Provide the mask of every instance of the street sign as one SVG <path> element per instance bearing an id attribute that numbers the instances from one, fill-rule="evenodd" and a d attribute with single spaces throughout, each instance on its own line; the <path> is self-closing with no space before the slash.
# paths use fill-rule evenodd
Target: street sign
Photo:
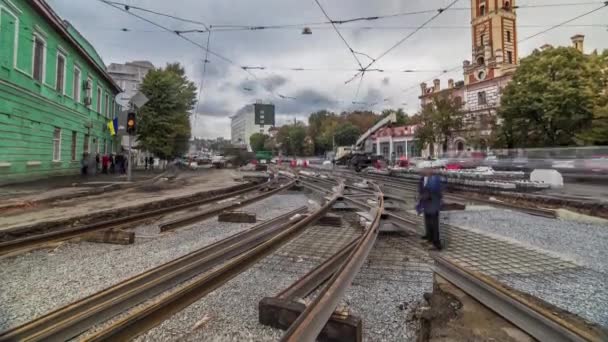
<path id="1" fill-rule="evenodd" d="M 257 102 L 254 106 L 255 120 L 255 124 L 263 126 L 265 125 L 274 126 L 275 124 L 275 108 L 274 104 L 257 104 Z"/>
<path id="2" fill-rule="evenodd" d="M 143 107 L 149 100 L 143 93 L 139 92 L 138 92 L 130 99 L 129 103 L 130 103 L 139 108 Z"/>

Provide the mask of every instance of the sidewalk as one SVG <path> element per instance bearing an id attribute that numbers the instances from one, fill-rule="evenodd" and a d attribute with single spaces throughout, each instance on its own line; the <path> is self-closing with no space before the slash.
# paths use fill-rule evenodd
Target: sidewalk
<path id="1" fill-rule="evenodd" d="M 17 211 L 7 211 L 0 216 L 0 230 L 9 229 L 19 226 L 26 226 L 49 221 L 63 220 L 67 218 L 81 216 L 109 210 L 118 211 L 123 208 L 180 197 L 190 196 L 198 193 L 225 188 L 244 183 L 235 179 L 235 170 L 217 170 L 213 169 L 196 172 L 183 172 L 175 179 L 171 181 L 162 181 L 152 184 L 126 188 L 115 191 L 83 195 L 78 197 L 74 196 L 66 196 L 66 198 L 51 202 L 28 205 Z M 60 188 L 51 191 L 64 191 L 71 188 Z M 84 187 L 73 187 L 78 190 Z"/>
<path id="2" fill-rule="evenodd" d="M 34 203 L 46 202 L 58 199 L 76 197 L 88 194 L 99 193 L 112 190 L 114 188 L 151 179 L 162 174 L 162 170 L 147 171 L 143 170 L 134 170 L 131 183 L 127 182 L 127 176 L 116 174 L 98 174 L 94 176 L 88 176 L 84 177 L 79 175 L 59 176 L 27 182 L 0 186 L 0 210 L 17 207 L 30 206 Z"/>

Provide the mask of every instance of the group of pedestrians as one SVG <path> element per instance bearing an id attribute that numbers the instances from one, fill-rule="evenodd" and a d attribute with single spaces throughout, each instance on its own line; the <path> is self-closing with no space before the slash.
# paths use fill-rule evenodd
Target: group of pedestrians
<path id="1" fill-rule="evenodd" d="M 127 173 L 128 161 L 123 153 L 115 154 L 105 154 L 102 156 L 98 153 L 93 157 L 87 152 L 83 153 L 80 165 L 81 167 L 81 175 L 86 176 L 93 176 L 100 172 L 104 174 L 113 174 L 117 173 L 123 175 Z"/>

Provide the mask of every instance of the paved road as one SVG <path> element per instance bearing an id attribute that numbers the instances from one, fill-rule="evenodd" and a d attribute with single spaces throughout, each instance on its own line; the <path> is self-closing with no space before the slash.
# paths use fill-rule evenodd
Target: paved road
<path id="1" fill-rule="evenodd" d="M 604 201 L 608 202 L 608 182 L 605 184 L 595 184 L 579 182 L 574 182 L 566 180 L 564 188 L 560 189 L 553 189 L 548 191 L 549 194 L 555 194 L 595 200 Z"/>

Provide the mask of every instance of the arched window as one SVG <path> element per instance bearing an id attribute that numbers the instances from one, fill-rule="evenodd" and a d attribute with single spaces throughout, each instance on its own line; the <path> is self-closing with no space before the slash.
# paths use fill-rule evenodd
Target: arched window
<path id="1" fill-rule="evenodd" d="M 457 150 L 460 152 L 464 151 L 464 143 L 463 141 L 459 141 L 457 144 Z"/>
<path id="2" fill-rule="evenodd" d="M 485 65 L 485 61 L 484 57 L 481 56 L 477 58 L 477 64 L 480 65 Z"/>
<path id="3" fill-rule="evenodd" d="M 510 1 L 505 1 L 504 4 L 503 9 L 504 7 L 504 10 L 508 11 L 512 10 L 511 9 Z"/>

